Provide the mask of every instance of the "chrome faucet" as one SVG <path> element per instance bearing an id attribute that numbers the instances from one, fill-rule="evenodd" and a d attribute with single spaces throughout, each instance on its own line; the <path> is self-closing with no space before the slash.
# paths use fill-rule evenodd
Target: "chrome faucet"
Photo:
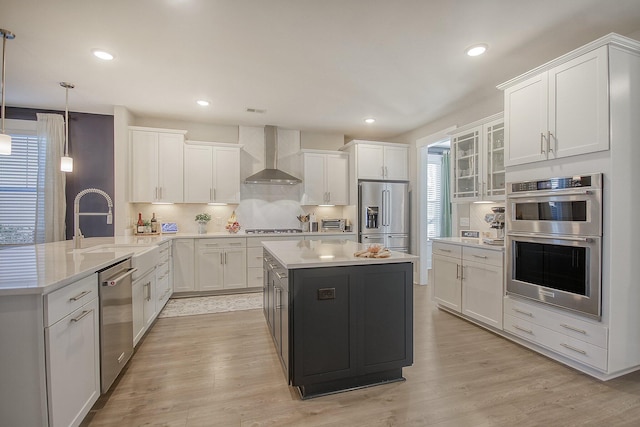
<path id="1" fill-rule="evenodd" d="M 79 226 L 79 216 L 107 216 L 107 224 L 112 224 L 113 220 L 112 208 L 113 204 L 112 200 L 108 194 L 102 190 L 94 188 L 89 188 L 84 190 L 83 190 L 76 195 L 74 202 L 74 231 L 73 240 L 75 249 L 79 249 L 81 246 L 81 241 L 84 236 L 83 236 Z M 81 213 L 79 204 L 82 197 L 89 193 L 96 193 L 102 195 L 107 200 L 108 208 L 108 213 Z"/>

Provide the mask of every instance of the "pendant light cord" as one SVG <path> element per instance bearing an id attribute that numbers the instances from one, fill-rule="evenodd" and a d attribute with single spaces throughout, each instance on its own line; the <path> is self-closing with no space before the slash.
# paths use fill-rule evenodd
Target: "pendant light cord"
<path id="1" fill-rule="evenodd" d="M 68 158 L 68 135 L 69 131 L 68 112 L 68 95 L 69 87 L 65 86 L 66 95 L 65 106 L 65 152 L 64 156 Z"/>
<path id="2" fill-rule="evenodd" d="M 3 40 L 2 63 L 2 90 L 1 109 L 2 131 L 3 135 L 5 132 L 5 67 L 6 67 L 5 63 L 6 41 L 8 36 L 3 30 L 2 35 Z"/>

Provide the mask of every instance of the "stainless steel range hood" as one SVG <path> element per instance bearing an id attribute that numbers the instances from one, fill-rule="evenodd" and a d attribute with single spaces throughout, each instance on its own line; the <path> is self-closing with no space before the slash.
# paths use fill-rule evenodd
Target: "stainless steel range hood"
<path id="1" fill-rule="evenodd" d="M 290 185 L 298 184 L 302 182 L 301 180 L 281 170 L 277 169 L 277 128 L 274 126 L 265 126 L 265 169 L 262 170 L 252 175 L 245 179 L 245 184 L 267 184 Z"/>

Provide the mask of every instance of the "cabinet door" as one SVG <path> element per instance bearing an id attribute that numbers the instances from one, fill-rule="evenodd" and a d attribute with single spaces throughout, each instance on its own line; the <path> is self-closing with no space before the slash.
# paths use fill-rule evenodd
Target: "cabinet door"
<path id="1" fill-rule="evenodd" d="M 479 171 L 481 158 L 480 153 L 480 139 L 482 132 L 482 126 L 470 130 L 461 134 L 454 135 L 452 139 L 453 163 L 452 173 L 453 175 L 453 200 L 466 201 L 477 199 L 479 197 L 481 189 L 480 175 Z"/>
<path id="2" fill-rule="evenodd" d="M 549 91 L 550 95 L 549 108 L 549 158 L 558 158 L 605 150 L 609 150 L 608 55 L 607 46 L 603 46 L 598 49 L 576 58 L 549 71 Z"/>
<path id="3" fill-rule="evenodd" d="M 195 280 L 194 243 L 193 239 L 178 239 L 173 242 L 172 256 L 173 262 L 173 284 L 175 292 L 186 292 L 195 290 Z"/>
<path id="4" fill-rule="evenodd" d="M 357 179 L 373 179 L 380 180 L 385 178 L 384 173 L 384 146 L 373 145 L 357 144 Z"/>
<path id="5" fill-rule="evenodd" d="M 328 202 L 335 205 L 347 205 L 349 200 L 349 187 L 348 183 L 349 171 L 349 166 L 348 157 L 345 156 L 326 154 L 326 191 L 328 194 Z"/>
<path id="6" fill-rule="evenodd" d="M 510 166 L 546 160 L 547 156 L 547 140 L 548 120 L 547 116 L 548 94 L 548 78 L 546 72 L 533 77 L 505 90 L 504 97 L 504 104 L 505 110 L 504 114 L 506 134 L 505 139 L 505 165 Z"/>
<path id="7" fill-rule="evenodd" d="M 434 298 L 438 303 L 455 311 L 461 312 L 461 286 L 460 273 L 461 261 L 456 258 L 446 257 L 433 254 L 434 293 Z"/>
<path id="8" fill-rule="evenodd" d="M 208 203 L 213 201 L 213 156 L 212 147 L 200 145 L 185 145 L 184 150 L 184 203 Z"/>
<path id="9" fill-rule="evenodd" d="M 482 163 L 481 173 L 483 174 L 483 198 L 494 200 L 504 200 L 505 194 L 504 133 L 504 120 L 500 119 L 483 125 L 484 160 Z"/>
<path id="10" fill-rule="evenodd" d="M 384 146 L 384 170 L 385 174 L 384 178 L 388 180 L 408 180 L 408 147 L 398 147 Z"/>
<path id="11" fill-rule="evenodd" d="M 144 299 L 145 291 L 143 288 L 143 284 L 142 280 L 136 280 L 132 286 L 132 303 L 133 325 L 133 330 L 134 346 L 137 345 L 144 334 L 145 330 L 144 309 Z"/>
<path id="12" fill-rule="evenodd" d="M 325 165 L 326 155 L 315 153 L 304 153 L 303 157 L 304 177 L 303 181 L 304 189 L 304 199 L 303 204 L 308 205 L 317 205 L 327 203 L 326 198 L 326 186 Z"/>
<path id="13" fill-rule="evenodd" d="M 98 315 L 98 298 L 88 303 L 45 330 L 48 396 L 49 408 L 49 426 L 62 426 L 79 425 L 92 406 L 100 395 L 100 377 Z"/>
<path id="14" fill-rule="evenodd" d="M 230 249 L 228 248 L 224 250 L 223 258 L 224 256 L 224 283 L 223 288 L 228 289 L 247 288 L 246 273 L 246 248 Z"/>
<path id="15" fill-rule="evenodd" d="M 224 250 L 217 248 L 204 248 L 198 250 L 196 261 L 196 286 L 197 290 L 205 291 L 208 290 L 218 290 L 223 289 L 224 254 Z"/>
<path id="16" fill-rule="evenodd" d="M 503 321 L 503 300 L 504 296 L 503 285 L 503 271 L 502 266 L 498 266 L 469 261 L 465 261 L 462 268 L 462 313 L 481 322 L 498 329 L 502 329 Z"/>
<path id="17" fill-rule="evenodd" d="M 158 177 L 159 189 L 158 200 L 163 202 L 182 203 L 184 199 L 183 194 L 183 188 L 184 178 L 183 176 L 184 136 L 180 134 L 171 134 L 159 133 L 158 138 Z"/>
<path id="18" fill-rule="evenodd" d="M 130 202 L 151 202 L 156 201 L 158 186 L 158 136 L 157 132 L 139 131 L 130 131 L 130 172 L 131 176 L 130 185 Z"/>
<path id="19" fill-rule="evenodd" d="M 214 147 L 213 184 L 213 201 L 221 203 L 240 203 L 240 149 L 232 147 Z"/>

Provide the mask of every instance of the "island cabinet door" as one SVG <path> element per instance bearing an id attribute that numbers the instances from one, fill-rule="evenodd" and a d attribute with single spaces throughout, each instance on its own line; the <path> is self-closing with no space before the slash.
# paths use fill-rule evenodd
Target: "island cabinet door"
<path id="1" fill-rule="evenodd" d="M 355 312 L 351 308 L 354 289 L 354 285 L 350 279 L 351 267 L 321 268 L 293 270 L 292 318 L 293 322 L 292 335 L 293 342 L 291 368 L 291 384 L 297 386 L 333 381 L 354 376 L 357 372 L 356 361 L 356 342 L 353 338 L 357 333 L 357 321 Z"/>
<path id="2" fill-rule="evenodd" d="M 410 263 L 392 265 L 375 265 L 362 269 L 362 273 L 359 277 L 358 308 L 361 339 L 360 338 L 358 351 L 361 374 L 367 374 L 395 369 L 411 365 L 413 361 L 413 290 L 412 267 Z"/>

